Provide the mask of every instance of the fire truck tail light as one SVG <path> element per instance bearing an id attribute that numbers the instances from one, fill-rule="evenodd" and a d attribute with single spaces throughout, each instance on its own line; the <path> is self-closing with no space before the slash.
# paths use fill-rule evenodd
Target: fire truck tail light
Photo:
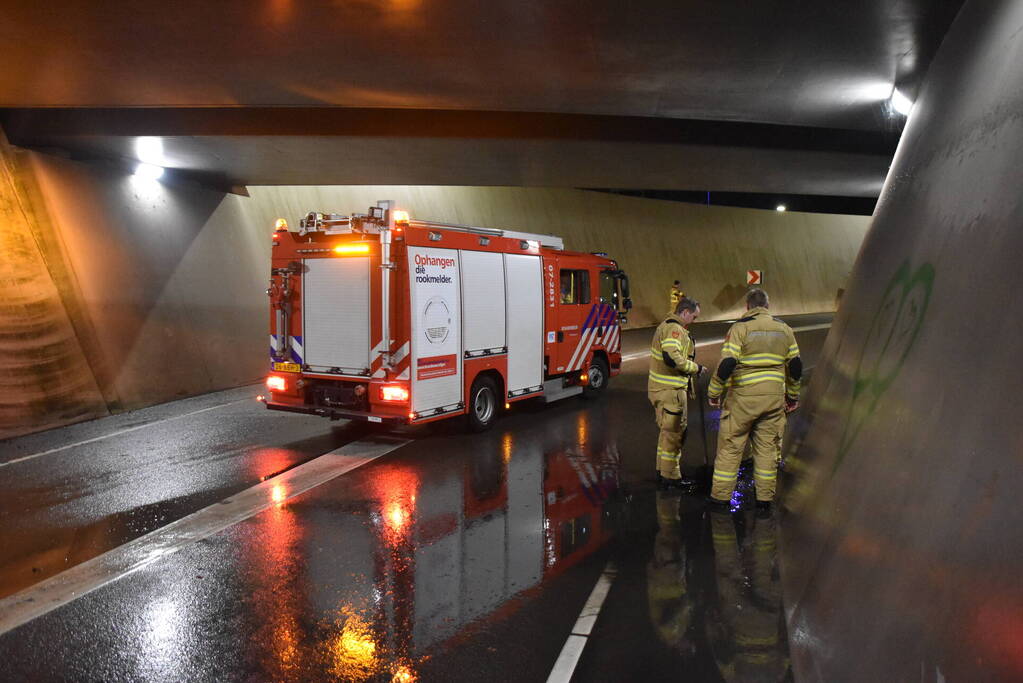
<path id="1" fill-rule="evenodd" d="M 407 402 L 409 398 L 409 392 L 407 388 L 400 386 L 382 386 L 380 392 L 380 396 L 383 401 L 402 402 Z"/>
<path id="2" fill-rule="evenodd" d="M 287 383 L 285 378 L 281 376 L 269 375 L 266 380 L 266 386 L 270 391 L 283 392 L 287 390 Z"/>
<path id="3" fill-rule="evenodd" d="M 361 255 L 369 253 L 369 243 L 360 243 L 356 244 L 338 245 L 333 248 L 333 253 L 340 255 Z"/>

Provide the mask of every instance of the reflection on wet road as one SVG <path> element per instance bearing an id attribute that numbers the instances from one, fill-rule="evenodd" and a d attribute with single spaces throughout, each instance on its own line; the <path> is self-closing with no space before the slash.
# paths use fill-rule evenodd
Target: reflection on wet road
<path id="1" fill-rule="evenodd" d="M 274 503 L 263 511 L 0 636 L 6 676 L 16 680 L 343 680 L 348 681 L 545 680 L 604 565 L 612 558 L 619 570 L 576 671 L 575 680 L 672 680 L 684 673 L 695 680 L 783 680 L 789 670 L 775 551 L 775 519 L 744 510 L 732 515 L 706 512 L 701 496 L 655 490 L 651 477 L 656 433 L 645 396 L 645 363 L 632 361 L 602 400 L 516 407 L 489 433 L 469 436 L 450 426 L 418 430 L 415 441 L 374 462 L 290 499 L 269 480 Z M 690 465 L 700 465 L 700 445 L 686 450 Z M 698 410 L 691 410 L 693 429 L 701 430 Z M 717 348 L 706 348 L 703 364 L 710 364 Z"/>

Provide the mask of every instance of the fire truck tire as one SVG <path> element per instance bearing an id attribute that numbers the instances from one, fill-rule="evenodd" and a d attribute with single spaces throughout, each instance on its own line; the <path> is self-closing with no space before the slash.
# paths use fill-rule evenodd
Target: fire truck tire
<path id="1" fill-rule="evenodd" d="M 498 396 L 496 386 L 492 379 L 488 377 L 478 377 L 474 382 L 470 392 L 467 417 L 469 430 L 475 432 L 481 432 L 490 428 L 498 415 Z"/>
<path id="2" fill-rule="evenodd" d="M 598 398 L 606 389 L 610 377 L 609 368 L 607 363 L 602 356 L 594 356 L 591 360 L 587 371 L 588 379 L 587 385 L 583 389 L 583 394 L 584 398 L 593 399 Z"/>

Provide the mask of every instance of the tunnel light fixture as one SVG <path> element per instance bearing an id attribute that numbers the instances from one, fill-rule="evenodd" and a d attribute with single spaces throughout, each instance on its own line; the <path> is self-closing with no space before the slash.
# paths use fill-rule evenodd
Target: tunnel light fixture
<path id="1" fill-rule="evenodd" d="M 155 181 L 161 178 L 165 172 L 163 167 L 147 163 L 140 163 L 136 168 L 134 174 L 137 177 L 142 179 Z"/>
<path id="2" fill-rule="evenodd" d="M 776 207 L 776 211 L 779 212 L 783 212 L 787 211 L 787 206 L 784 204 L 778 204 Z"/>
<path id="3" fill-rule="evenodd" d="M 891 106 L 895 111 L 904 116 L 908 116 L 912 109 L 913 103 L 907 96 L 897 89 L 894 89 L 890 98 Z"/>
<path id="4" fill-rule="evenodd" d="M 158 166 L 162 166 L 165 161 L 162 137 L 144 136 L 136 139 L 135 144 L 135 148 L 136 158 L 141 162 Z"/>

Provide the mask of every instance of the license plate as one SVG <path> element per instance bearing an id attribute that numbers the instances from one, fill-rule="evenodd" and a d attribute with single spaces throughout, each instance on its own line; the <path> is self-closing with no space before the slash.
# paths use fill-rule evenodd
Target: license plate
<path id="1" fill-rule="evenodd" d="M 295 363 L 275 362 L 273 365 L 273 369 L 276 371 L 291 372 L 301 372 L 301 366 Z"/>

